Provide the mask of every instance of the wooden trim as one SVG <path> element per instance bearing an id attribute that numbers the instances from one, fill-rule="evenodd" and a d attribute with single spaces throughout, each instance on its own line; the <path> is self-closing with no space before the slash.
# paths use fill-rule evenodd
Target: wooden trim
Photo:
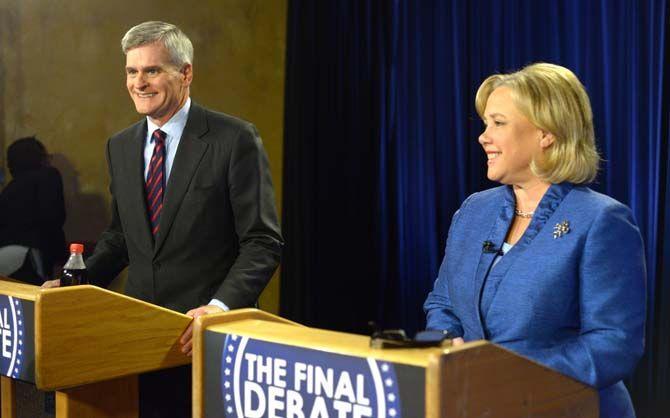
<path id="1" fill-rule="evenodd" d="M 90 384 L 56 392 L 56 418 L 138 418 L 139 408 L 138 385 L 138 377 L 136 375 Z"/>
<path id="2" fill-rule="evenodd" d="M 20 282 L 8 277 L 0 276 L 0 294 L 16 297 L 22 299 L 34 301 L 38 295 L 42 290 L 40 287 Z"/>
<path id="3" fill-rule="evenodd" d="M 15 418 L 17 410 L 16 407 L 16 393 L 14 380 L 10 378 L 5 376 L 0 376 L 0 390 L 1 394 L 0 396 L 1 418 Z"/>
<path id="4" fill-rule="evenodd" d="M 439 353 L 434 353 L 429 355 L 428 365 L 426 369 L 425 378 L 425 418 L 440 418 L 444 417 L 444 411 L 446 411 L 446 400 L 444 395 L 447 376 L 445 369 L 446 356 Z"/>

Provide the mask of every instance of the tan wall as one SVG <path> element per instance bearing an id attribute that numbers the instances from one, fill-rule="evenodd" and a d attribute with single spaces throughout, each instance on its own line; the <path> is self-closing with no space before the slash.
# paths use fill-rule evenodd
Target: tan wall
<path id="1" fill-rule="evenodd" d="M 169 0 L 41 0 L 0 0 L 0 149 L 4 150 L 15 138 L 36 133 L 54 156 L 54 164 L 61 170 L 65 184 L 68 215 L 66 234 L 68 240 L 95 241 L 109 218 L 108 178 L 104 155 L 104 143 L 109 136 L 139 119 L 125 89 L 124 69 L 125 59 L 120 50 L 120 39 L 129 27 L 146 20 L 163 20 L 177 24 L 193 41 L 195 52 L 192 98 L 205 106 L 253 121 L 259 129 L 269 156 L 278 200 L 281 194 L 284 67 L 287 0 L 203 0 L 196 2 Z M 261 308 L 278 312 L 278 281 L 275 277 L 261 299 Z M 4 167 L 4 151 L 0 163 Z"/>

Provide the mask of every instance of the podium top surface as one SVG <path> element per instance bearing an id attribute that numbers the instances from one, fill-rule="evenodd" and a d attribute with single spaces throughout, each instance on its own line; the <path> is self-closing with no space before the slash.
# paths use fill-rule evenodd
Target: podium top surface
<path id="1" fill-rule="evenodd" d="M 0 295 L 6 296 L 6 301 L 0 297 L 0 306 L 3 327 L 2 334 L 12 340 L 12 355 L 7 362 L 2 363 L 2 374 L 35 383 L 40 390 L 62 389 L 190 363 L 191 359 L 181 352 L 179 338 L 192 321 L 190 316 L 91 285 L 46 289 L 0 277 Z"/>
<path id="2" fill-rule="evenodd" d="M 225 334 L 233 334 L 270 342 L 313 349 L 331 353 L 376 359 L 425 368 L 433 355 L 447 354 L 454 351 L 480 344 L 476 342 L 457 347 L 404 348 L 400 349 L 376 349 L 369 346 L 370 338 L 366 336 L 298 326 L 290 324 L 268 321 L 261 319 L 248 318 L 237 321 L 209 325 L 204 328 L 208 331 Z"/>
<path id="3" fill-rule="evenodd" d="M 36 301 L 37 295 L 44 290 L 37 286 L 17 281 L 6 277 L 0 276 L 0 294 L 3 294 L 18 297 L 22 299 Z"/>

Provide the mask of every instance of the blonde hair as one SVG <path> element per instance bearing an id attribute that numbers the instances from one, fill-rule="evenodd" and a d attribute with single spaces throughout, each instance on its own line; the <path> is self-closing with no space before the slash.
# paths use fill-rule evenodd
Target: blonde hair
<path id="1" fill-rule="evenodd" d="M 519 71 L 508 74 L 496 74 L 489 77 L 480 85 L 476 95 L 475 103 L 478 114 L 483 118 L 487 101 L 491 93 L 498 87 L 505 86 L 511 90 L 512 99 L 518 110 L 536 127 L 553 135 L 555 139 L 552 145 L 546 149 L 542 159 L 532 161 L 530 167 L 533 174 L 545 181 L 556 183 L 567 181 L 579 184 L 592 182 L 597 174 L 600 157 L 596 148 L 592 112 L 589 98 L 582 84 L 572 71 L 561 66 L 547 63 L 537 63 L 526 66 Z"/>

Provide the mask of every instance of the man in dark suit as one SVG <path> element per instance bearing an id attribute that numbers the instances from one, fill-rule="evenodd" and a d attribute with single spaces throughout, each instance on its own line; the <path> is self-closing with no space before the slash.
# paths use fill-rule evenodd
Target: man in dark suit
<path id="1" fill-rule="evenodd" d="M 107 144 L 107 157 L 111 179 L 112 217 L 110 225 L 100 238 L 93 254 L 87 261 L 88 274 L 94 284 L 105 286 L 124 268 L 129 267 L 125 291 L 128 295 L 197 317 L 204 314 L 253 305 L 279 263 L 282 240 L 276 214 L 273 189 L 267 158 L 255 127 L 248 122 L 206 109 L 191 101 L 188 91 L 193 78 L 193 48 L 191 42 L 176 26 L 161 22 L 145 22 L 130 29 L 121 41 L 126 58 L 127 88 L 138 112 L 146 118 L 111 137 Z M 141 416 L 183 416 L 173 408 L 166 413 L 142 405 L 148 397 L 146 389 L 158 387 L 166 378 L 159 374 L 152 382 L 141 381 Z M 183 352 L 191 354 L 191 327 L 182 336 Z M 167 393 L 163 386 L 156 394 L 156 403 L 179 394 Z"/>

